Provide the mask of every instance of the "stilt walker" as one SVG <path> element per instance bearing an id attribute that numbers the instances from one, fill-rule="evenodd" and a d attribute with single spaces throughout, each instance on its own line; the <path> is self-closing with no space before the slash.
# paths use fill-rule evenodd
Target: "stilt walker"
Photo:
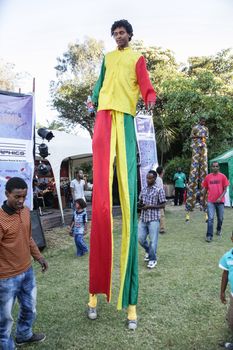
<path id="1" fill-rule="evenodd" d="M 112 192 L 113 167 L 115 156 L 122 215 L 122 238 L 120 266 L 120 288 L 117 309 L 127 308 L 128 314 L 128 329 L 136 329 L 137 325 L 136 308 L 138 293 L 137 228 L 137 179 L 136 140 L 134 126 L 134 117 L 136 113 L 136 106 L 140 90 L 147 108 L 153 108 L 155 103 L 156 95 L 149 79 L 144 57 L 130 48 L 129 43 L 133 35 L 132 26 L 125 20 L 115 21 L 110 31 L 118 46 L 116 50 L 105 55 L 103 62 L 100 76 L 94 89 L 92 100 L 94 104 L 98 106 L 94 130 L 93 143 L 93 185 L 92 220 L 90 242 L 90 273 L 89 288 L 90 296 L 88 306 L 88 317 L 93 320 L 97 318 L 97 294 L 106 294 L 108 303 L 111 298 L 111 286 L 113 263 L 113 247 Z"/>
<path id="2" fill-rule="evenodd" d="M 204 116 L 199 119 L 199 123 L 192 128 L 191 136 L 192 142 L 191 141 L 192 153 L 192 157 L 189 178 L 187 191 L 186 208 L 186 222 L 188 222 L 190 218 L 190 212 L 194 209 L 196 201 L 197 194 L 199 190 L 200 196 L 200 210 L 206 207 L 205 203 L 203 203 L 203 190 L 201 186 L 202 183 L 207 174 L 208 170 L 207 146 L 207 142 L 209 135 L 208 129 L 205 125 L 206 120 Z"/>

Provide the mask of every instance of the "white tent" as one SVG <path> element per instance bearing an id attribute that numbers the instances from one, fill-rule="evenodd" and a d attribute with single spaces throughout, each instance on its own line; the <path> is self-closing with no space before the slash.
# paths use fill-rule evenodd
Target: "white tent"
<path id="1" fill-rule="evenodd" d="M 92 155 L 92 142 L 91 138 L 74 135 L 59 131 L 51 130 L 55 137 L 49 142 L 43 140 L 48 146 L 49 156 L 45 158 L 49 161 L 53 172 L 56 186 L 57 193 L 59 206 L 61 212 L 62 220 L 63 225 L 64 223 L 64 216 L 61 196 L 60 189 L 60 170 L 62 161 L 68 158 L 82 158 L 87 157 Z M 42 139 L 36 133 L 36 147 L 43 142 Z"/>

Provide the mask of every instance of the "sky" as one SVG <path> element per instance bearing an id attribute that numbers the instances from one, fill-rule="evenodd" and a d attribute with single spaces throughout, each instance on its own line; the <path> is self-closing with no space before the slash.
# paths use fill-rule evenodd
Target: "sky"
<path id="1" fill-rule="evenodd" d="M 36 79 L 35 103 L 36 113 L 36 121 L 45 125 L 47 120 L 52 121 L 58 113 L 50 108 L 49 84 L 51 80 L 56 80 L 55 70 L 56 58 L 61 56 L 67 49 L 69 43 L 82 42 L 88 36 L 104 42 L 107 51 L 115 49 L 115 44 L 110 34 L 110 29 L 113 22 L 119 19 L 127 19 L 133 26 L 135 39 L 144 41 L 145 45 L 159 46 L 165 49 L 171 49 L 179 62 L 185 62 L 189 56 L 213 55 L 222 50 L 233 46 L 233 0 L 146 0 L 142 1 L 124 0 L 113 1 L 107 0 L 0 0 L 0 59 L 15 64 L 15 70 L 19 72 L 23 71 L 31 74 L 22 82 L 21 92 L 27 93 L 32 91 L 32 77 Z"/>

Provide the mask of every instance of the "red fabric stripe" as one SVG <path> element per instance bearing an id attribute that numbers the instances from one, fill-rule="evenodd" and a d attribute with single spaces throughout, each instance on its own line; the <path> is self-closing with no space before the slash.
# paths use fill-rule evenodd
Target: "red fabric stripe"
<path id="1" fill-rule="evenodd" d="M 154 89 L 150 81 L 148 73 L 146 66 L 145 58 L 142 55 L 137 62 L 136 67 L 136 71 L 137 79 L 140 89 L 142 97 L 146 105 L 149 103 L 147 102 L 155 102 L 156 100 L 156 94 Z"/>
<path id="2" fill-rule="evenodd" d="M 110 111 L 99 111 L 97 114 L 94 131 L 93 144 L 93 181 L 92 217 L 90 243 L 89 290 L 90 294 L 106 294 L 108 302 L 110 298 L 111 275 L 112 266 L 112 243 L 111 220 L 110 203 L 109 180 L 111 135 L 111 123 L 112 121 Z"/>

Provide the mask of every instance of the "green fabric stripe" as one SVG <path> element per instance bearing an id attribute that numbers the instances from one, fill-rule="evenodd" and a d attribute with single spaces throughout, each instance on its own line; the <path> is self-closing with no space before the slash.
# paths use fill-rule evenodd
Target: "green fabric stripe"
<path id="1" fill-rule="evenodd" d="M 99 93 L 102 87 L 103 82 L 104 80 L 106 68 L 105 65 L 105 59 L 104 57 L 102 64 L 100 74 L 98 79 L 94 87 L 92 97 L 92 101 L 95 106 L 98 106 Z"/>
<path id="2" fill-rule="evenodd" d="M 125 114 L 124 117 L 125 139 L 126 149 L 126 153 L 128 176 L 128 186 L 130 198 L 130 238 L 129 253 L 125 278 L 124 285 L 122 301 L 122 307 L 126 309 L 129 305 L 136 305 L 138 296 L 138 233 L 137 204 L 137 173 L 136 150 L 136 138 L 134 124 L 134 118 L 130 115 Z"/>

